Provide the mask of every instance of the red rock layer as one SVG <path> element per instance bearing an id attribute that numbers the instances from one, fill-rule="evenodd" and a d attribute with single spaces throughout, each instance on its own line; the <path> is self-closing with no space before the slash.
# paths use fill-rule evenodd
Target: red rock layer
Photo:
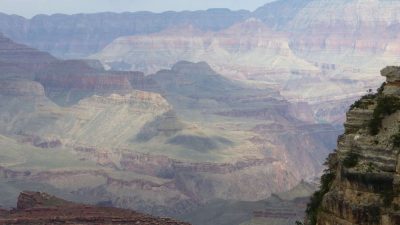
<path id="1" fill-rule="evenodd" d="M 61 224 L 78 224 L 82 225 L 91 224 L 101 224 L 105 225 L 118 224 L 130 224 L 167 225 L 188 225 L 188 223 L 180 222 L 164 218 L 157 218 L 128 210 L 113 208 L 91 206 L 89 205 L 82 205 L 69 202 L 44 193 L 34 192 L 22 192 L 18 199 L 18 205 L 17 209 L 10 211 L 0 210 L 0 224 L 28 225 Z"/>

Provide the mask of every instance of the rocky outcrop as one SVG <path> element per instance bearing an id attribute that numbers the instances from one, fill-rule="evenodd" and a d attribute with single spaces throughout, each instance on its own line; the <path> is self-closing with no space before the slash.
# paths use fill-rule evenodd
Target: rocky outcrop
<path id="1" fill-rule="evenodd" d="M 400 79 L 400 67 L 387 67 L 380 72 L 387 78 L 387 83 L 374 94 L 370 94 L 353 104 L 347 115 L 347 120 L 345 124 L 345 134 L 339 137 L 337 151 L 328 158 L 328 168 L 321 179 L 321 190 L 313 196 L 312 200 L 308 207 L 308 224 L 329 225 L 335 224 L 342 225 L 358 224 L 379 225 L 394 225 L 400 223 L 400 206 L 399 159 L 400 115 L 398 111 L 400 107 L 399 83 Z"/>
<path id="2" fill-rule="evenodd" d="M 387 78 L 386 79 L 386 80 L 390 86 L 400 81 L 400 68 L 397 66 L 389 66 L 381 70 L 382 75 Z"/>
<path id="3" fill-rule="evenodd" d="M 188 225 L 188 223 L 180 222 L 164 218 L 157 218 L 142 214 L 132 211 L 120 209 L 77 204 L 63 200 L 45 193 L 35 192 L 22 192 L 19 197 L 16 210 L 9 211 L 1 210 L 0 213 L 0 224 L 30 225 L 53 224 L 79 224 L 83 225 L 88 224 L 102 224 L 106 225 L 117 224 L 133 224 L 164 225 L 168 224 L 173 225 Z"/>
<path id="4" fill-rule="evenodd" d="M 23 192 L 19 195 L 17 203 L 17 210 L 22 210 L 34 208 L 45 207 L 50 205 L 53 206 L 57 206 L 70 204 L 72 204 L 64 200 L 60 199 L 59 199 L 46 193 L 30 192 Z"/>

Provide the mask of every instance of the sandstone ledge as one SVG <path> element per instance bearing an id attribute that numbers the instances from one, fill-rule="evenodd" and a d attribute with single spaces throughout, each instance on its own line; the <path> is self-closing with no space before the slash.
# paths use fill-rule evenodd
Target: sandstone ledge
<path id="1" fill-rule="evenodd" d="M 27 225 L 64 224 L 77 224 L 81 225 L 96 224 L 108 225 L 115 224 L 133 224 L 156 225 L 189 225 L 188 223 L 180 222 L 171 219 L 154 217 L 128 210 L 79 204 L 74 203 L 63 200 L 45 193 L 33 192 L 22 192 L 18 199 L 17 209 L 9 211 L 4 210 L 0 210 L 0 224 Z"/>

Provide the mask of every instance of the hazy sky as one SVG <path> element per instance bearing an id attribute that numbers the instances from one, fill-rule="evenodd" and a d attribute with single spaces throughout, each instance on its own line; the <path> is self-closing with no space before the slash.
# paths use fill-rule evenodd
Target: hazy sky
<path id="1" fill-rule="evenodd" d="M 64 13 L 68 14 L 79 13 L 86 13 L 110 11 L 114 12 L 137 11 L 147 11 L 160 12 L 170 10 L 180 11 L 185 10 L 195 10 L 213 8 L 229 8 L 234 10 L 241 9 L 253 10 L 263 5 L 274 0 L 0 0 L 0 12 L 11 14 L 17 14 L 27 17 L 31 17 L 37 14 L 45 14 Z"/>

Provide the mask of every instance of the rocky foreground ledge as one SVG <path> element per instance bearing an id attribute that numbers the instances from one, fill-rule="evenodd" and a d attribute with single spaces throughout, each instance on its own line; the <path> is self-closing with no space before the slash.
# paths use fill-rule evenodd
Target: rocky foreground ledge
<path id="1" fill-rule="evenodd" d="M 22 192 L 18 198 L 17 209 L 9 211 L 0 209 L 0 225 L 6 224 L 9 225 L 13 224 L 22 225 L 37 225 L 64 224 L 73 225 L 77 224 L 82 225 L 89 225 L 99 224 L 103 225 L 120 224 L 163 225 L 189 225 L 188 223 L 180 222 L 164 218 L 158 218 L 128 210 L 79 204 L 67 201 L 45 193 L 35 192 Z"/>

